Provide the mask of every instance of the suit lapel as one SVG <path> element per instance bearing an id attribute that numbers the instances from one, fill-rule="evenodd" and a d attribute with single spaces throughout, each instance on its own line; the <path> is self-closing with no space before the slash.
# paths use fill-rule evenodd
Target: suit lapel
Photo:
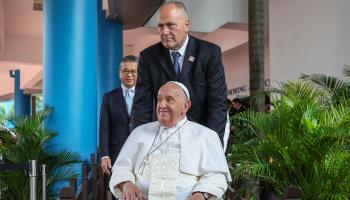
<path id="1" fill-rule="evenodd" d="M 169 76 L 171 80 L 176 80 L 178 79 L 174 68 L 173 69 L 173 65 L 171 61 L 169 50 L 167 49 L 160 43 L 161 54 L 159 57 L 158 55 L 156 56 L 160 58 L 159 59 L 160 63 L 163 68 L 168 76 Z"/>
<path id="2" fill-rule="evenodd" d="M 181 72 L 180 77 L 180 81 L 187 77 L 187 75 L 191 70 L 195 61 L 196 57 L 195 41 L 190 35 L 189 37 L 188 43 L 187 45 L 184 58 Z"/>
<path id="3" fill-rule="evenodd" d="M 119 87 L 114 94 L 116 98 L 115 97 L 116 101 L 115 103 L 120 105 L 116 105 L 119 106 L 120 106 L 125 114 L 126 116 L 130 116 L 129 115 L 127 111 L 127 107 L 123 93 L 122 89 L 123 88 Z"/>

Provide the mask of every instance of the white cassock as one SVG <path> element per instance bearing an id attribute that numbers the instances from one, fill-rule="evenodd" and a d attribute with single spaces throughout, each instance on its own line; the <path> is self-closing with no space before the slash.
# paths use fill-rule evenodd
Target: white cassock
<path id="1" fill-rule="evenodd" d="M 231 181 L 229 170 L 220 140 L 216 132 L 197 123 L 189 121 L 186 117 L 178 122 L 176 126 L 169 128 L 163 127 L 157 122 L 153 122 L 139 126 L 130 134 L 113 166 L 111 179 L 109 185 L 111 192 L 118 198 L 123 197 L 121 191 L 115 186 L 122 182 L 129 181 L 133 182 L 149 200 L 166 199 L 186 200 L 194 191 L 206 192 L 221 198 L 227 188 L 227 182 Z"/>

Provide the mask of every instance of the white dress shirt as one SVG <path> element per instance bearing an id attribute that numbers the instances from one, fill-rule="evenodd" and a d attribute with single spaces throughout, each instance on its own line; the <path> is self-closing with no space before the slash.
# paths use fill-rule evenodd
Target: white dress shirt
<path id="1" fill-rule="evenodd" d="M 180 65 L 180 72 L 181 72 L 183 64 L 185 54 L 189 38 L 189 37 L 187 34 L 184 44 L 177 50 L 171 50 L 169 49 L 170 58 L 171 58 L 173 64 L 174 62 L 172 55 L 171 57 L 172 53 L 173 52 L 179 52 L 181 56 L 179 57 L 178 61 Z"/>
<path id="2" fill-rule="evenodd" d="M 122 84 L 121 85 L 121 86 L 124 98 L 125 98 L 127 88 L 128 89 L 130 89 L 130 95 L 133 97 L 135 93 L 135 86 L 130 88 L 128 88 Z"/>

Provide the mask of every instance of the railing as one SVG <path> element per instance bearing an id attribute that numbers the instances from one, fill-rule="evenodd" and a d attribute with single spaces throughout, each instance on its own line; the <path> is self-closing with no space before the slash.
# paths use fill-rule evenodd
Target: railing
<path id="1" fill-rule="evenodd" d="M 97 164 L 96 159 L 94 154 L 91 154 L 91 159 L 90 157 L 91 163 L 89 168 L 87 164 L 82 165 L 81 189 L 81 191 L 77 194 L 77 179 L 70 179 L 70 186 L 61 189 L 60 194 L 60 200 L 112 200 L 112 193 L 107 190 L 109 180 L 108 176 L 103 174 L 101 167 Z"/>
<path id="2" fill-rule="evenodd" d="M 30 195 L 29 199 L 32 200 L 37 200 L 37 179 L 39 175 L 38 174 L 38 165 L 37 160 L 31 160 L 27 163 L 11 164 L 6 163 L 0 164 L 0 171 L 11 172 L 11 171 L 24 170 L 28 170 L 29 174 L 30 184 Z M 47 165 L 43 164 L 40 169 L 42 178 L 42 200 L 46 200 L 46 166 Z"/>

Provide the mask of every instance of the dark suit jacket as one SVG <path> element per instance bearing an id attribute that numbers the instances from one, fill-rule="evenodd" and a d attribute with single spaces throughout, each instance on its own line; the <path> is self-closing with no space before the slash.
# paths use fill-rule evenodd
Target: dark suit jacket
<path id="1" fill-rule="evenodd" d="M 227 88 L 224 73 L 224 69 L 221 58 L 221 49 L 216 45 L 190 36 L 186 50 L 180 77 L 177 77 L 175 70 L 173 67 L 169 52 L 160 42 L 147 48 L 140 53 L 138 69 L 138 76 L 135 93 L 132 112 L 132 129 L 138 126 L 155 120 L 155 111 L 156 99 L 159 88 L 168 81 L 178 81 L 184 84 L 189 90 L 192 105 L 186 116 L 191 120 L 199 123 L 217 132 L 222 140 L 224 133 L 226 120 L 227 104 L 226 100 L 227 96 Z"/>
<path id="2" fill-rule="evenodd" d="M 100 149 L 101 157 L 105 156 L 109 156 L 113 164 L 118 155 L 130 132 L 129 120 L 130 118 L 127 109 L 126 104 L 121 87 L 118 88 L 105 94 L 104 93 L 101 109 L 100 116 L 99 137 Z"/>
<path id="3" fill-rule="evenodd" d="M 237 109 L 236 109 L 232 107 L 229 112 L 229 116 L 231 117 L 242 112 L 246 111 L 246 108 L 242 105 Z"/>

